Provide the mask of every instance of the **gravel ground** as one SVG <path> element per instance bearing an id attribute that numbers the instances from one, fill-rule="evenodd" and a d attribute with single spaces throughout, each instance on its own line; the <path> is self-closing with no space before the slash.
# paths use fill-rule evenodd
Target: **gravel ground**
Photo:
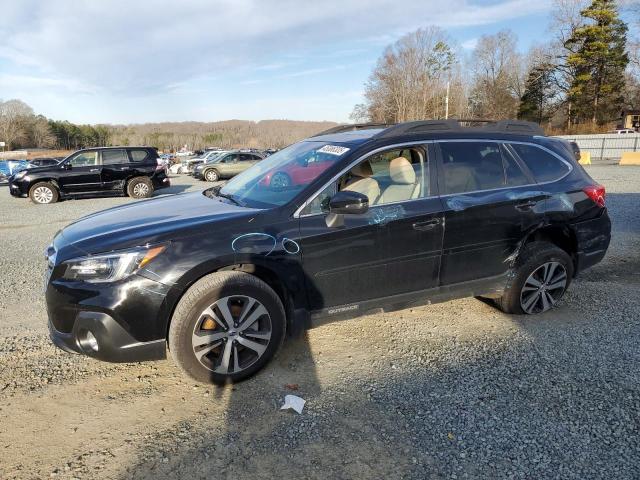
<path id="1" fill-rule="evenodd" d="M 604 261 L 577 279 L 558 309 L 534 318 L 506 315 L 480 301 L 467 299 L 325 325 L 286 343 L 279 357 L 258 376 L 237 386 L 221 388 L 197 385 L 182 377 L 170 361 L 140 364 L 108 364 L 58 351 L 48 343 L 41 282 L 44 266 L 42 252 L 58 228 L 87 213 L 132 201 L 122 198 L 65 201 L 52 206 L 36 206 L 24 199 L 14 199 L 0 186 L 0 236 L 5 253 L 0 259 L 0 380 L 0 478 L 160 478 L 190 477 L 406 478 L 640 478 L 640 378 L 638 366 L 640 358 L 640 168 L 596 165 L 587 168 L 592 177 L 606 185 L 614 232 L 611 248 Z M 308 400 L 302 415 L 278 411 L 286 393 L 294 393 Z M 204 188 L 207 184 L 175 176 L 171 193 Z"/>

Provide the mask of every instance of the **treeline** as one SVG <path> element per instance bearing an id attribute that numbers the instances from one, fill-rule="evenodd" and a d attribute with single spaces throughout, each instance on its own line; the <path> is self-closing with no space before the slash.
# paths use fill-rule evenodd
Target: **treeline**
<path id="1" fill-rule="evenodd" d="M 111 127 L 111 142 L 116 145 L 135 144 L 149 145 L 154 146 L 164 151 L 175 151 L 185 146 L 192 150 L 215 146 L 226 148 L 280 148 L 336 125 L 331 122 L 294 121 L 284 120 L 265 120 L 256 122 L 239 120 L 230 120 L 217 122 L 174 122 L 152 123 L 133 125 L 116 125 Z"/>
<path id="2" fill-rule="evenodd" d="M 182 148 L 194 150 L 215 146 L 226 148 L 280 148 L 336 125 L 332 122 L 320 122 L 277 120 L 268 120 L 256 122 L 236 120 L 216 122 L 171 122 L 128 125 L 77 125 L 67 121 L 50 120 L 41 115 L 35 115 L 31 107 L 19 100 L 10 100 L 6 102 L 0 102 L 0 141 L 5 141 L 9 149 L 26 148 L 53 148 L 69 150 L 99 146 L 124 145 L 149 145 L 164 151 L 177 151 Z"/>
<path id="3" fill-rule="evenodd" d="M 555 33 L 548 43 L 537 45 L 524 55 L 518 52 L 516 35 L 508 30 L 480 37 L 471 55 L 465 59 L 445 33 L 437 27 L 428 27 L 406 35 L 385 50 L 365 85 L 365 102 L 354 107 L 352 118 L 359 121 L 393 122 L 446 117 L 492 119 L 519 118 L 543 123 L 548 130 L 599 132 L 618 119 L 624 108 L 640 108 L 640 65 L 637 39 L 628 39 L 628 26 L 621 18 L 616 0 L 555 0 L 550 30 Z M 632 3 L 629 13 L 636 27 L 640 22 L 640 3 Z"/>

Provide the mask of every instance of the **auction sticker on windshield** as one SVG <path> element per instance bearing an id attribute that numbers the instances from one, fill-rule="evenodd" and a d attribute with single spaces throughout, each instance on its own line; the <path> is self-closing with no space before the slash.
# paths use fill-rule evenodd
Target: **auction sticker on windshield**
<path id="1" fill-rule="evenodd" d="M 345 147 L 332 145 L 325 145 L 325 146 L 319 149 L 317 152 L 330 154 L 339 156 L 342 155 L 350 150 L 350 149 Z"/>

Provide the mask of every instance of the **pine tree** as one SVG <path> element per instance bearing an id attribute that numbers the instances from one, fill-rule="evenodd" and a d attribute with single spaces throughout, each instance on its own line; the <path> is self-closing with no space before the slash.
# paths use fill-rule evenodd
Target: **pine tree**
<path id="1" fill-rule="evenodd" d="M 624 74 L 629 60 L 626 51 L 626 40 L 627 26 L 619 17 L 616 0 L 594 0 L 581 14 L 587 20 L 586 24 L 576 29 L 564 46 L 576 53 L 569 54 L 567 63 L 576 73 L 569 91 L 569 100 L 573 106 L 573 114 L 578 122 L 589 120 L 593 123 L 603 124 L 615 118 L 623 104 L 623 93 L 625 82 Z"/>
<path id="2" fill-rule="evenodd" d="M 532 67 L 529 72 L 525 85 L 525 90 L 523 95 L 520 100 L 518 115 L 520 119 L 542 123 L 550 118 L 552 114 L 552 103 L 554 94 L 553 89 L 553 66 L 547 63 L 540 63 Z"/>

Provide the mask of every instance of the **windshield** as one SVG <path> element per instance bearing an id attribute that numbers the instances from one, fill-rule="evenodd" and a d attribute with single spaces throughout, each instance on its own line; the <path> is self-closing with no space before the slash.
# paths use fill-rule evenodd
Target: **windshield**
<path id="1" fill-rule="evenodd" d="M 343 146 L 327 144 L 324 142 L 304 141 L 292 145 L 268 157 L 229 181 L 220 191 L 221 195 L 230 196 L 242 204 L 258 208 L 268 208 L 286 204 L 311 183 L 326 170 L 337 163 L 351 149 Z"/>
<path id="2" fill-rule="evenodd" d="M 217 152 L 214 154 L 209 154 L 206 158 L 205 163 L 214 163 L 218 161 L 223 157 L 224 157 L 227 152 Z"/>

